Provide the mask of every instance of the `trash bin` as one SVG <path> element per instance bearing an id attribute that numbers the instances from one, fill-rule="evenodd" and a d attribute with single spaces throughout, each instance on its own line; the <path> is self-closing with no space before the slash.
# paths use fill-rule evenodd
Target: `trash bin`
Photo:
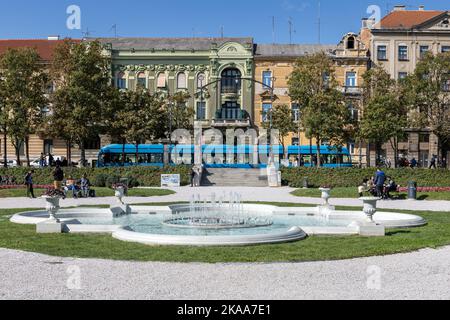
<path id="1" fill-rule="evenodd" d="M 309 182 L 307 177 L 306 176 L 303 180 L 303 187 L 304 189 L 308 189 L 309 187 Z"/>
<path id="2" fill-rule="evenodd" d="M 411 200 L 417 200 L 417 183 L 413 181 L 409 181 L 408 184 L 408 199 Z"/>

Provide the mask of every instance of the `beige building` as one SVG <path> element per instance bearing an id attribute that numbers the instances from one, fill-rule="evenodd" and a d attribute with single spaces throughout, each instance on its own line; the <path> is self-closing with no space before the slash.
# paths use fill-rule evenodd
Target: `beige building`
<path id="1" fill-rule="evenodd" d="M 393 11 L 383 18 L 379 23 L 369 20 L 363 20 L 362 38 L 370 50 L 371 65 L 383 67 L 395 79 L 401 79 L 414 71 L 417 64 L 426 52 L 431 52 L 435 54 L 442 52 L 450 52 L 450 13 L 446 11 L 431 11 L 421 7 L 417 10 L 406 10 L 405 6 L 396 6 Z M 427 130 L 416 130 L 410 129 L 408 139 L 399 144 L 400 154 L 410 159 L 415 158 L 421 166 L 428 166 L 432 156 L 438 154 L 438 145 L 437 138 Z M 393 159 L 395 154 L 388 143 L 383 149 L 385 157 Z M 371 147 L 371 163 L 375 164 L 375 150 Z M 450 154 L 442 156 L 448 159 Z"/>

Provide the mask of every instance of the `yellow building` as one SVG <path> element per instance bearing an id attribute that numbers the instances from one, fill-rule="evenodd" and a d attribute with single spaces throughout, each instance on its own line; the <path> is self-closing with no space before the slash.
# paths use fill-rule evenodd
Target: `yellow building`
<path id="1" fill-rule="evenodd" d="M 296 60 L 302 56 L 326 51 L 335 62 L 336 68 L 336 76 L 342 91 L 345 95 L 352 114 L 358 120 L 360 116 L 362 91 L 361 86 L 363 81 L 362 77 L 368 67 L 368 51 L 357 34 L 350 33 L 346 34 L 338 45 L 286 45 L 276 44 L 258 45 L 255 54 L 255 80 L 263 83 L 269 87 L 273 85 L 274 91 L 273 98 L 271 91 L 260 84 L 255 87 L 255 125 L 262 128 L 264 122 L 268 121 L 268 112 L 273 106 L 286 105 L 291 107 L 294 119 L 299 123 L 298 132 L 294 132 L 283 138 L 285 145 L 315 145 L 315 141 L 307 139 L 299 121 L 299 106 L 291 100 L 289 95 L 288 80 L 294 69 Z M 355 164 L 366 163 L 366 147 L 352 140 L 348 142 L 348 147 L 352 155 Z"/>

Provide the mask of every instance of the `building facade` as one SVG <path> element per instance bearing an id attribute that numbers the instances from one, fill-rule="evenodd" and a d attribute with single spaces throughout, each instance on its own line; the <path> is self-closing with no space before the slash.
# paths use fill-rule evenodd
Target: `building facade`
<path id="1" fill-rule="evenodd" d="M 431 11 L 421 7 L 417 10 L 406 10 L 406 6 L 396 6 L 393 11 L 383 18 L 379 23 L 369 20 L 363 20 L 362 36 L 370 51 L 371 64 L 385 69 L 393 79 L 399 80 L 414 72 L 416 66 L 425 53 L 430 52 L 434 54 L 442 52 L 450 52 L 450 13 L 446 11 Z M 420 166 L 427 167 L 433 155 L 438 155 L 438 138 L 425 128 L 420 130 L 414 129 L 408 129 L 408 138 L 399 143 L 399 155 L 409 159 L 416 158 Z M 383 146 L 384 157 L 394 159 L 394 151 L 389 143 Z M 371 164 L 375 163 L 375 151 L 374 146 L 371 150 Z M 444 158 L 449 159 L 450 154 L 440 156 Z"/>

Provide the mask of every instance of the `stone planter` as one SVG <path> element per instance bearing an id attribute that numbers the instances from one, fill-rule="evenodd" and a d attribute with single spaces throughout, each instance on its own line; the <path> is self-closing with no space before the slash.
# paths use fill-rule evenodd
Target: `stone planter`
<path id="1" fill-rule="evenodd" d="M 43 196 L 42 199 L 43 197 L 46 201 L 46 210 L 49 214 L 50 218 L 49 217 L 49 222 L 53 222 L 57 223 L 61 222 L 56 218 L 56 214 L 60 208 L 60 204 L 59 206 L 60 201 L 60 197 L 55 197 Z"/>
<path id="2" fill-rule="evenodd" d="M 319 189 L 322 193 L 321 197 L 324 201 L 324 202 L 323 206 L 327 207 L 331 206 L 329 204 L 329 200 L 331 197 L 330 192 L 331 194 L 331 189 L 329 188 L 321 188 Z"/>
<path id="3" fill-rule="evenodd" d="M 364 205 L 363 211 L 367 217 L 367 221 L 371 223 L 374 223 L 373 217 L 377 211 L 377 201 L 380 199 L 376 197 L 363 197 L 359 199 L 362 201 L 363 201 Z"/>
<path id="4" fill-rule="evenodd" d="M 119 187 L 115 189 L 115 195 L 118 200 L 118 201 L 120 204 L 124 204 L 123 199 L 125 195 L 125 189 L 123 187 Z"/>

